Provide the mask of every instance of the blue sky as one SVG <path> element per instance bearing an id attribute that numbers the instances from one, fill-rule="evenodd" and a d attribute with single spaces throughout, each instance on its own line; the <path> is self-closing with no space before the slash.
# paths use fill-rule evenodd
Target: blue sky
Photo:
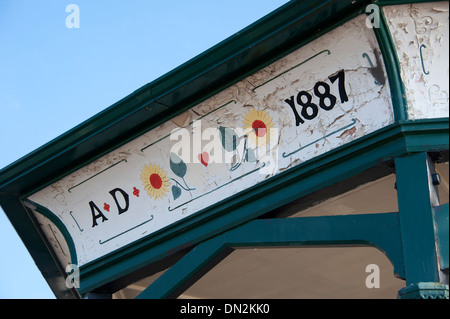
<path id="1" fill-rule="evenodd" d="M 287 2 L 287 0 L 175 0 L 169 1 L 135 0 L 0 0 L 0 168 L 4 167 L 60 135 L 136 90 L 247 26 Z M 0 298 L 54 298 L 53 294 L 4 213 L 0 207 Z M 80 28 L 67 28 L 66 19 L 69 15 L 65 9 L 70 4 L 75 4 L 79 7 Z"/>

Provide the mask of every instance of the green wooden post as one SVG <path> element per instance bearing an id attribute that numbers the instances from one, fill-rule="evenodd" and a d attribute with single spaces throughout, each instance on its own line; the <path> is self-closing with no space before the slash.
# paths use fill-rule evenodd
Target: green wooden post
<path id="1" fill-rule="evenodd" d="M 395 159 L 396 169 L 398 200 L 399 208 L 401 233 L 403 248 L 405 272 L 407 286 L 399 291 L 399 298 L 432 298 L 448 296 L 448 287 L 439 283 L 439 276 L 437 251 L 435 236 L 433 212 L 433 207 L 439 205 L 435 187 L 432 183 L 431 172 L 435 171 L 433 164 L 426 152 L 422 152 Z"/>

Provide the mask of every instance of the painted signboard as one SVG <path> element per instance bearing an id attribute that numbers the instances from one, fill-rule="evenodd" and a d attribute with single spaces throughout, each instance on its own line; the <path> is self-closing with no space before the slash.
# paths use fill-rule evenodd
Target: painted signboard
<path id="1" fill-rule="evenodd" d="M 293 167 L 393 123 L 393 115 L 389 86 L 379 48 L 372 29 L 366 27 L 366 17 L 362 15 L 353 19 L 197 105 L 186 112 L 122 146 L 29 197 L 25 205 L 35 210 L 35 215 L 63 263 L 68 263 L 71 258 L 79 267 L 86 264 L 192 215 Z M 64 231 L 71 237 L 76 257 L 70 255 L 68 247 L 64 242 Z"/>

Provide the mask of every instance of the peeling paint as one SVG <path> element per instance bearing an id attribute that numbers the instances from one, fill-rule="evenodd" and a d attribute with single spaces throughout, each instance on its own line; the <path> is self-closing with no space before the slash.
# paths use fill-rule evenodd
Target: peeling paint
<path id="1" fill-rule="evenodd" d="M 422 3 L 382 7 L 384 11 L 394 41 L 400 62 L 402 79 L 405 84 L 409 118 L 414 119 L 448 117 L 449 111 L 449 11 L 449 6 L 448 2 Z"/>
<path id="2" fill-rule="evenodd" d="M 191 119 L 190 113 L 191 112 L 187 111 L 177 116 L 170 120 L 178 126 L 180 127 L 184 127 L 188 125 L 189 124 Z"/>
<path id="3" fill-rule="evenodd" d="M 206 100 L 184 113 L 135 139 L 53 184 L 30 196 L 30 199 L 48 208 L 67 226 L 76 247 L 79 265 L 85 264 L 186 217 L 302 163 L 392 123 L 393 115 L 388 80 L 373 30 L 365 27 L 365 15 L 361 15 Z M 212 140 L 202 136 L 209 128 L 237 138 L 233 141 L 239 145 L 226 144 L 217 137 L 218 149 L 212 148 L 206 152 L 206 147 Z M 258 145 L 249 136 L 259 139 L 257 128 L 273 126 L 274 131 L 264 131 L 267 136 L 275 132 L 272 138 Z M 189 145 L 189 160 L 181 159 L 182 154 L 170 155 L 177 143 Z M 224 162 L 213 162 L 213 156 L 215 151 L 223 153 Z M 235 132 L 244 132 L 247 118 L 252 118 L 250 130 L 240 136 Z M 186 139 L 181 143 L 179 137 L 171 139 L 171 133 L 185 134 Z M 302 119 L 303 123 L 296 123 L 294 109 Z M 292 97 L 292 107 L 285 101 Z M 102 208 L 108 204 L 108 211 Z"/>
<path id="4" fill-rule="evenodd" d="M 345 130 L 342 134 L 337 137 L 340 138 L 341 138 L 345 137 L 349 135 L 353 135 L 356 131 L 356 127 L 352 127 L 351 129 Z"/>

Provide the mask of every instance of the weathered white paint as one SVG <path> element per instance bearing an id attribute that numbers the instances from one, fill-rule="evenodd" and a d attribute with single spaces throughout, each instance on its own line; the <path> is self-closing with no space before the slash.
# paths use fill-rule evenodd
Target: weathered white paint
<path id="1" fill-rule="evenodd" d="M 79 266 L 84 265 L 137 240 L 153 233 L 292 167 L 377 130 L 394 122 L 388 83 L 373 31 L 365 26 L 365 16 L 361 15 L 201 103 L 177 118 L 167 122 L 86 166 L 32 195 L 29 199 L 48 208 L 65 224 L 75 243 Z M 207 166 L 199 162 L 198 155 L 204 151 L 209 141 L 204 139 L 198 148 L 199 140 L 194 138 L 200 123 L 202 132 L 209 128 L 227 127 L 233 129 L 242 128 L 244 119 L 251 109 L 263 110 L 269 115 L 278 134 L 270 147 L 270 162 L 264 166 L 263 161 L 249 163 L 245 161 L 231 170 L 233 163 L 215 163 L 209 162 Z M 293 112 L 285 100 L 303 90 L 311 94 L 313 103 L 319 104 L 319 99 L 314 94 L 314 85 L 320 80 L 330 86 L 330 92 L 338 99 L 332 110 L 319 109 L 316 117 L 296 127 Z M 184 126 L 191 137 L 192 160 L 197 162 L 186 163 L 186 172 L 181 179 L 170 166 L 170 151 L 177 141 L 170 139 L 170 133 L 175 129 L 182 133 L 180 126 Z M 167 175 L 170 184 L 162 199 L 157 200 L 146 193 L 140 177 L 145 165 L 158 165 Z M 129 196 L 128 210 L 119 215 L 114 199 L 109 192 L 119 187 Z M 347 102 L 341 104 L 338 81 L 331 83 L 329 76 L 337 74 L 339 70 L 344 70 Z M 96 219 L 98 225 L 93 227 L 93 219 L 89 202 L 93 202 L 109 220 Z M 120 192 L 115 192 L 119 207 L 125 208 L 125 199 Z M 379 69 L 382 77 L 374 78 L 371 64 Z M 242 137 L 237 152 L 243 153 L 244 142 Z M 46 227 L 42 216 L 36 213 L 36 218 Z M 139 190 L 139 197 L 132 194 L 135 189 Z M 175 186 L 179 188 L 177 195 L 172 191 Z M 109 207 L 109 213 L 104 208 L 105 202 Z M 194 189 L 184 190 L 181 186 Z"/>
<path id="2" fill-rule="evenodd" d="M 384 11 L 395 44 L 401 68 L 402 79 L 405 84 L 408 107 L 408 117 L 414 119 L 448 117 L 449 113 L 449 2 L 442 2 L 422 3 L 382 7 Z"/>

